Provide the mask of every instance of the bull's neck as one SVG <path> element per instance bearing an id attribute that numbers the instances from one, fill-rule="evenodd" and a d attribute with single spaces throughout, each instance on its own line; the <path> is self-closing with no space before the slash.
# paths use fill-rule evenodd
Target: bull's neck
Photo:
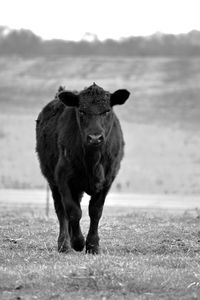
<path id="1" fill-rule="evenodd" d="M 91 171 L 101 163 L 102 155 L 102 151 L 99 149 L 86 149 L 85 154 L 85 163 L 88 170 L 89 171 Z"/>
<path id="2" fill-rule="evenodd" d="M 102 188 L 105 180 L 105 173 L 104 168 L 102 162 L 102 156 L 103 154 L 102 149 L 95 149 L 95 151 L 87 151 L 85 154 L 85 162 L 86 172 L 88 176 L 89 184 L 91 190 L 98 191 Z"/>

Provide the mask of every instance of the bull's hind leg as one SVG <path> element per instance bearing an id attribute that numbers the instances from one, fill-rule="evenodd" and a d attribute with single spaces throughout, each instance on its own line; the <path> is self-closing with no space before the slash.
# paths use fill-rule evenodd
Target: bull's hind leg
<path id="1" fill-rule="evenodd" d="M 98 254 L 99 250 L 99 242 L 98 227 L 100 219 L 102 215 L 105 199 L 109 189 L 106 189 L 91 197 L 91 199 L 89 205 L 89 206 L 90 226 L 86 241 L 86 252 L 89 253 L 94 254 Z"/>
<path id="2" fill-rule="evenodd" d="M 58 186 L 51 186 L 52 195 L 54 200 L 54 205 L 55 209 L 59 222 L 59 228 L 58 247 L 58 251 L 61 252 L 69 252 L 71 248 L 70 243 L 69 229 L 69 225 L 65 215 L 64 208 L 61 200 L 61 196 L 57 187 Z"/>

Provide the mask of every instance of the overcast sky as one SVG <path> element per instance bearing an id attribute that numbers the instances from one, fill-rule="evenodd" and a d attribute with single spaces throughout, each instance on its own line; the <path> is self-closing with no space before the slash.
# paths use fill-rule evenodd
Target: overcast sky
<path id="1" fill-rule="evenodd" d="M 38 35 L 46 39 L 57 38 L 72 40 L 79 40 L 83 38 L 87 32 L 97 34 L 99 39 L 113 38 L 116 39 L 123 37 L 139 35 L 149 35 L 156 32 L 173 33 L 183 33 L 195 29 L 200 30 L 200 0 L 114 0 L 51 0 L 0 0 L 0 24 L 15 29 L 25 28 L 30 29 Z"/>

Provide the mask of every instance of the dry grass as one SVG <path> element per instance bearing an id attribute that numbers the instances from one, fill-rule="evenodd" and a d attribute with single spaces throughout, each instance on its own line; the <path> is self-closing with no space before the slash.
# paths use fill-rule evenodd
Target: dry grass
<path id="1" fill-rule="evenodd" d="M 87 255 L 85 253 L 57 254 L 56 243 L 58 227 L 55 215 L 51 213 L 49 220 L 44 217 L 41 208 L 18 207 L 17 209 L 4 209 L 0 216 L 0 261 L 0 299 L 9 299 L 188 299 L 200 299 L 200 244 L 199 215 L 194 211 L 176 214 L 158 210 L 154 211 L 136 210 L 128 208 L 113 209 L 106 208 L 100 225 L 101 247 L 101 254 L 97 256 Z M 82 224 L 85 235 L 88 227 L 88 218 L 84 209 Z"/>

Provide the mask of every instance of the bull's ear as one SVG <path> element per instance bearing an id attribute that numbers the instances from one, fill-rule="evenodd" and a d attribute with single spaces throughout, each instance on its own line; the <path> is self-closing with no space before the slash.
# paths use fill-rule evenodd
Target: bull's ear
<path id="1" fill-rule="evenodd" d="M 76 106 L 76 108 L 79 104 L 79 96 L 71 92 L 67 91 L 63 91 L 58 94 L 58 98 L 67 106 Z"/>
<path id="2" fill-rule="evenodd" d="M 130 94 L 130 92 L 125 89 L 120 89 L 116 91 L 112 94 L 111 95 L 110 102 L 111 100 L 111 106 L 117 105 L 121 105 L 125 103 L 125 102 L 128 98 Z"/>

